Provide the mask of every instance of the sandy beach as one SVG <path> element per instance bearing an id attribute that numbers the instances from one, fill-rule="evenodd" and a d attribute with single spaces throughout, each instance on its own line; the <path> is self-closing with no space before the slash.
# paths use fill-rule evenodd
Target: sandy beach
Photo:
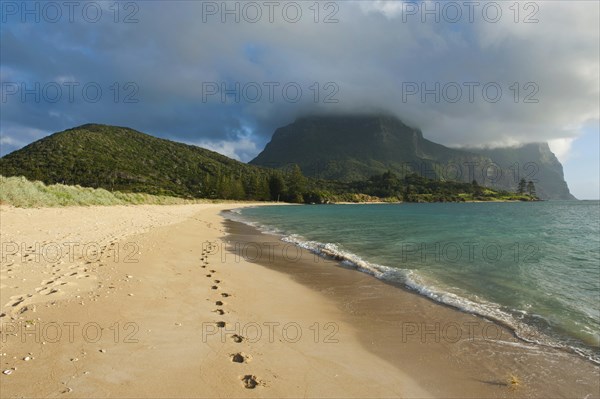
<path id="1" fill-rule="evenodd" d="M 220 212 L 254 203 L 166 206 L 132 206 L 23 209 L 1 206 L 0 211 L 2 256 L 0 267 L 1 362 L 0 391 L 1 398 L 34 397 L 96 398 L 100 397 L 157 398 L 192 397 L 357 397 L 365 398 L 486 397 L 522 398 L 527 397 L 600 397 L 599 367 L 574 354 L 524 343 L 496 323 L 437 304 L 403 289 L 300 250 L 282 246 L 277 237 L 261 233 L 248 226 L 225 220 Z"/>

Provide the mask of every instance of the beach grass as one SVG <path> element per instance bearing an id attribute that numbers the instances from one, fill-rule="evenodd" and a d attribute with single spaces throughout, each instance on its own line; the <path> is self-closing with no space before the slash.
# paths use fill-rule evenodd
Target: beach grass
<path id="1" fill-rule="evenodd" d="M 214 202 L 210 200 L 197 199 L 193 200 L 175 197 L 154 195 L 142 193 L 134 193 L 112 192 L 101 188 L 97 189 L 93 188 L 60 184 L 46 185 L 39 181 L 30 181 L 23 177 L 5 177 L 0 175 L 0 203 L 22 208 L 41 207 L 89 206 L 132 205 L 144 204 L 163 205 L 189 204 L 207 202 Z"/>

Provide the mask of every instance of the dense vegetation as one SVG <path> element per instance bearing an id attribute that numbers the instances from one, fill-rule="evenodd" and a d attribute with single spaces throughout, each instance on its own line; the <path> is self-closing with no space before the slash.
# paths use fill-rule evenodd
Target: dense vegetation
<path id="1" fill-rule="evenodd" d="M 7 176 L 24 176 L 30 180 L 38 180 L 48 184 L 78 185 L 95 188 L 104 188 L 110 191 L 141 192 L 157 195 L 167 195 L 187 198 L 240 199 L 268 200 L 270 196 L 268 188 L 269 170 L 239 162 L 217 153 L 202 148 L 153 137 L 128 128 L 89 124 L 54 134 L 31 144 L 0 159 L 0 174 Z"/>
<path id="2" fill-rule="evenodd" d="M 60 190 L 65 191 L 66 184 L 106 190 L 100 193 L 104 196 L 113 192 L 142 193 L 191 199 L 267 200 L 306 203 L 393 201 L 415 202 L 488 200 L 530 200 L 536 196 L 525 194 L 526 186 L 518 195 L 479 186 L 476 182 L 466 183 L 430 179 L 413 174 L 401 177 L 390 171 L 375 175 L 368 179 L 345 182 L 306 178 L 297 164 L 283 170 L 269 169 L 242 163 L 205 149 L 154 137 L 126 128 L 89 124 L 46 137 L 0 159 L 0 174 L 7 176 L 23 176 L 31 181 L 38 180 L 46 184 L 61 184 Z M 45 191 L 38 185 L 38 191 Z"/>
<path id="3" fill-rule="evenodd" d="M 442 181 L 426 178 L 413 173 L 402 178 L 389 170 L 381 175 L 376 175 L 367 180 L 348 183 L 321 181 L 314 185 L 312 191 L 308 190 L 304 197 L 305 202 L 312 202 L 316 203 L 344 201 L 349 202 L 366 202 L 377 201 L 396 202 L 400 201 L 407 202 L 454 202 L 477 201 L 526 201 L 537 200 L 533 183 L 529 186 L 532 192 L 514 193 L 506 191 L 494 190 L 480 185 L 475 181 L 468 183 L 449 181 Z"/>

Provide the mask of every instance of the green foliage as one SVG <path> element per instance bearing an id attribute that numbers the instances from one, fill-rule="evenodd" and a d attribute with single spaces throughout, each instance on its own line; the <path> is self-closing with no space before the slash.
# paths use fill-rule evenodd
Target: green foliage
<path id="1" fill-rule="evenodd" d="M 23 177 L 8 177 L 0 176 L 0 203 L 12 205 L 18 207 L 49 207 L 98 205 L 102 206 L 115 205 L 151 204 L 159 205 L 186 204 L 197 202 L 180 198 L 164 196 L 158 196 L 140 193 L 132 193 L 110 192 L 104 189 L 96 189 L 78 186 L 69 186 L 60 184 L 52 185 L 46 185 L 39 181 L 30 181 Z"/>
<path id="2" fill-rule="evenodd" d="M 245 200 L 268 200 L 267 187 L 270 170 L 245 164 L 206 149 L 153 137 L 127 128 L 93 124 L 89 124 L 54 134 L 31 144 L 0 159 L 0 172 L 5 176 L 24 176 L 30 180 L 39 180 L 47 184 L 79 185 L 94 188 L 101 188 L 111 191 L 136 192 L 187 198 L 201 198 Z"/>
<path id="3" fill-rule="evenodd" d="M 156 138 L 127 128 L 91 124 L 57 133 L 31 144 L 0 159 L 0 172 L 5 176 L 25 176 L 19 180 L 3 179 L 2 201 L 20 206 L 90 205 L 157 202 L 178 203 L 183 199 L 267 200 L 308 203 L 395 201 L 420 202 L 492 201 L 501 199 L 530 200 L 535 198 L 535 188 L 532 182 L 526 187 L 530 195 L 524 195 L 525 189 L 517 196 L 478 185 L 476 181 L 469 183 L 431 179 L 412 173 L 399 175 L 391 169 L 364 179 L 347 182 L 306 178 L 297 164 L 283 170 L 268 169 L 242 163 L 206 149 Z M 305 154 L 308 159 L 312 156 L 310 152 Z M 25 179 L 42 181 L 29 182 Z M 418 137 L 417 131 L 410 131 Z"/>
<path id="4" fill-rule="evenodd" d="M 277 201 L 281 200 L 285 196 L 286 190 L 285 182 L 283 178 L 279 172 L 273 172 L 269 179 L 269 188 L 270 196 L 271 200 Z"/>
<path id="5" fill-rule="evenodd" d="M 298 165 L 293 165 L 291 170 L 287 177 L 287 183 L 286 200 L 290 202 L 296 203 L 300 203 L 304 202 L 304 193 L 306 192 L 307 180 L 303 175 Z"/>
<path id="6" fill-rule="evenodd" d="M 477 201 L 527 201 L 536 199 L 530 196 L 511 193 L 480 186 L 475 182 L 469 183 L 435 180 L 414 174 L 410 174 L 402 179 L 393 172 L 389 171 L 380 175 L 376 175 L 365 181 L 357 181 L 350 183 L 319 181 L 319 186 L 329 188 L 328 200 L 332 201 L 357 202 L 357 198 L 362 198 L 361 202 L 369 202 L 375 200 L 390 202 L 391 201 L 418 202 L 454 202 Z M 319 203 L 311 197 L 311 202 Z"/>

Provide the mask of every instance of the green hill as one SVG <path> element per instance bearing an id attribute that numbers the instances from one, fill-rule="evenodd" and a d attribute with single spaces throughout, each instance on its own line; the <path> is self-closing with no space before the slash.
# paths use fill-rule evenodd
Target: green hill
<path id="1" fill-rule="evenodd" d="M 4 176 L 24 176 L 30 180 L 38 180 L 48 184 L 80 185 L 85 187 L 102 188 L 112 191 L 137 192 L 184 197 L 265 200 L 270 198 L 268 186 L 269 170 L 239 162 L 212 151 L 197 147 L 154 137 L 128 128 L 94 124 L 88 124 L 50 135 L 0 159 L 0 174 Z"/>

